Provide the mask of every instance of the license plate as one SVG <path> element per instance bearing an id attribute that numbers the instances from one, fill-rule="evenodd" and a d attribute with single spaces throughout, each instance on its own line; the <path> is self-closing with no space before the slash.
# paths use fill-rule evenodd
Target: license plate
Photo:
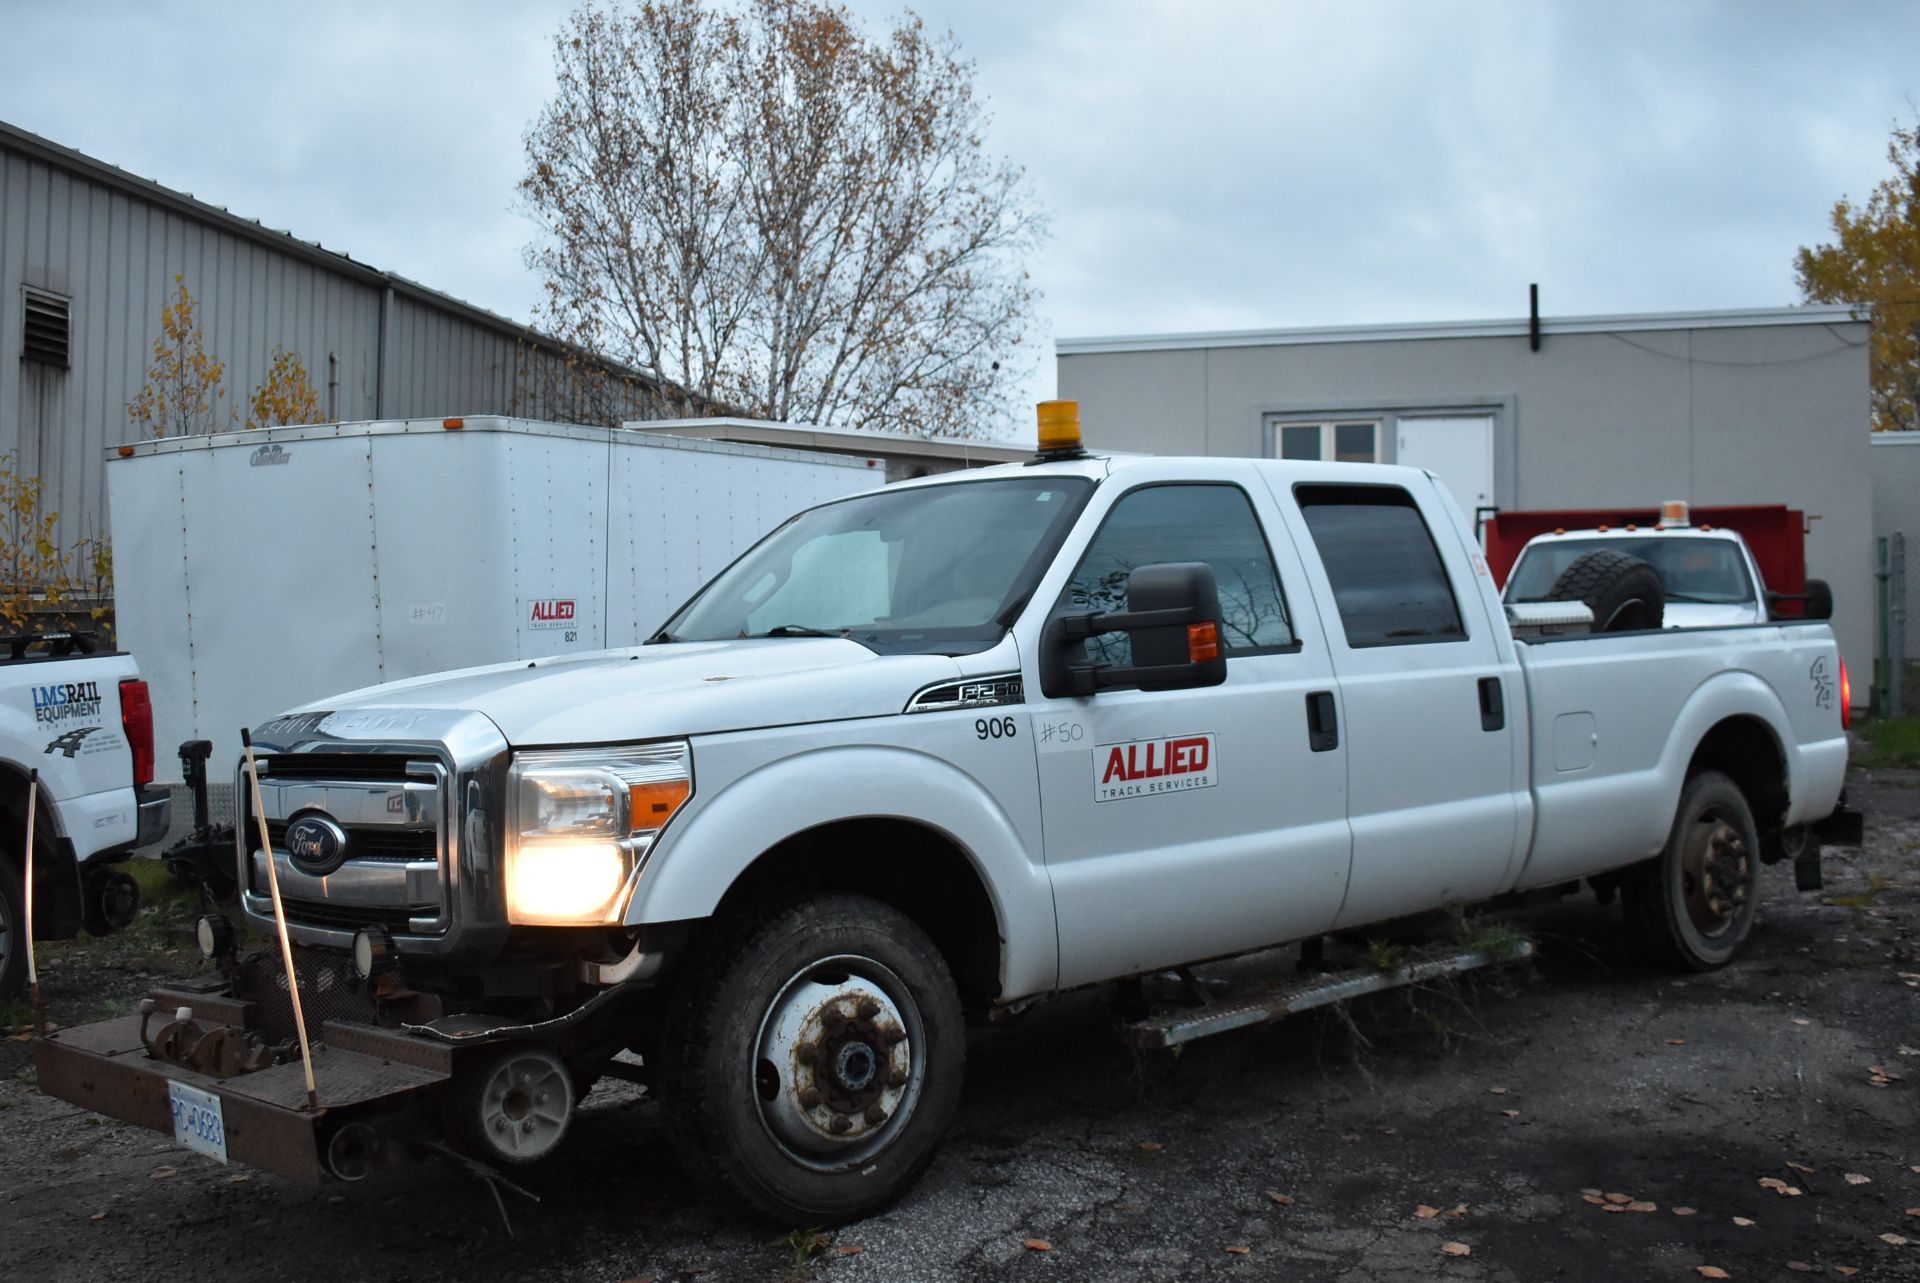
<path id="1" fill-rule="evenodd" d="M 169 1081 L 169 1091 L 175 1139 L 183 1146 L 212 1158 L 223 1164 L 228 1162 L 221 1100 L 212 1093 L 175 1081 Z"/>

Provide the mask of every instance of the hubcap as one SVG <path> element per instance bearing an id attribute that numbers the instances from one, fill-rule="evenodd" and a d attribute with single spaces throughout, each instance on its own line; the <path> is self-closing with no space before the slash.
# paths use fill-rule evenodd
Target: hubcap
<path id="1" fill-rule="evenodd" d="M 1681 859 L 1682 894 L 1691 924 L 1704 937 L 1713 938 L 1730 931 L 1746 905 L 1750 876 L 1750 853 L 1739 830 L 1715 812 L 1703 813 L 1690 827 Z"/>
<path id="2" fill-rule="evenodd" d="M 572 1106 L 572 1085 L 563 1064 L 549 1053 L 531 1051 L 507 1057 L 492 1069 L 482 1088 L 480 1105 L 482 1130 L 487 1142 L 503 1156 L 523 1161 L 541 1157 L 559 1143 L 567 1128 Z"/>
<path id="3" fill-rule="evenodd" d="M 778 992 L 763 1017 L 755 1049 L 755 1096 L 763 1124 L 772 1138 L 795 1160 L 815 1168 L 838 1168 L 860 1162 L 886 1145 L 912 1112 L 924 1069 L 916 1053 L 921 1031 L 918 1014 L 899 978 L 889 969 L 869 959 L 848 956 L 826 959 L 797 972 Z"/>

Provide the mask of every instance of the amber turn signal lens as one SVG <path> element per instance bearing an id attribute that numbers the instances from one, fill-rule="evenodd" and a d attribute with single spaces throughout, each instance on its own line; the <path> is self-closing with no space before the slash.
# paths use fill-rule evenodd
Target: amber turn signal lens
<path id="1" fill-rule="evenodd" d="M 1211 621 L 1188 625 L 1189 662 L 1198 663 L 1209 662 L 1219 658 L 1218 632 L 1216 623 Z"/>
<path id="2" fill-rule="evenodd" d="M 661 828 L 690 795 L 691 783 L 683 778 L 662 781 L 638 783 L 629 786 L 631 826 L 635 831 Z"/>
<path id="3" fill-rule="evenodd" d="M 450 430 L 459 430 L 464 428 L 464 418 L 454 417 L 444 418 L 442 423 L 443 429 Z"/>
<path id="4" fill-rule="evenodd" d="M 1839 661 L 1840 691 L 1840 710 L 1842 727 L 1845 731 L 1850 728 L 1851 696 L 1850 679 L 1845 661 L 1842 657 Z"/>

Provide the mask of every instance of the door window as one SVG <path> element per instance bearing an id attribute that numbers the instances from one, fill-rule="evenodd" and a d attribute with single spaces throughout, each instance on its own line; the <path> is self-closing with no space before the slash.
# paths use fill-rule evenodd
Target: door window
<path id="1" fill-rule="evenodd" d="M 1467 637 L 1456 599 L 1429 529 L 1410 494 L 1397 486 L 1296 486 L 1295 494 L 1328 577 L 1350 649 L 1460 641 Z"/>
<path id="2" fill-rule="evenodd" d="M 1110 511 L 1067 586 L 1062 603 L 1067 610 L 1124 611 L 1130 571 L 1147 564 L 1202 561 L 1212 566 L 1222 607 L 1222 646 L 1228 657 L 1288 648 L 1295 642 L 1284 595 L 1267 541 L 1246 494 L 1235 486 L 1221 484 L 1150 486 L 1127 493 Z M 1130 662 L 1130 638 L 1122 632 L 1087 639 L 1087 655 L 1094 662 L 1123 667 Z"/>

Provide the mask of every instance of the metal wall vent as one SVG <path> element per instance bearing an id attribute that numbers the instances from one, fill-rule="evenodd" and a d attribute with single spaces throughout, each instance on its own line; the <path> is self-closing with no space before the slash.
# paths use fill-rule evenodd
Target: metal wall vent
<path id="1" fill-rule="evenodd" d="M 70 300 L 25 286 L 22 358 L 70 369 Z"/>

